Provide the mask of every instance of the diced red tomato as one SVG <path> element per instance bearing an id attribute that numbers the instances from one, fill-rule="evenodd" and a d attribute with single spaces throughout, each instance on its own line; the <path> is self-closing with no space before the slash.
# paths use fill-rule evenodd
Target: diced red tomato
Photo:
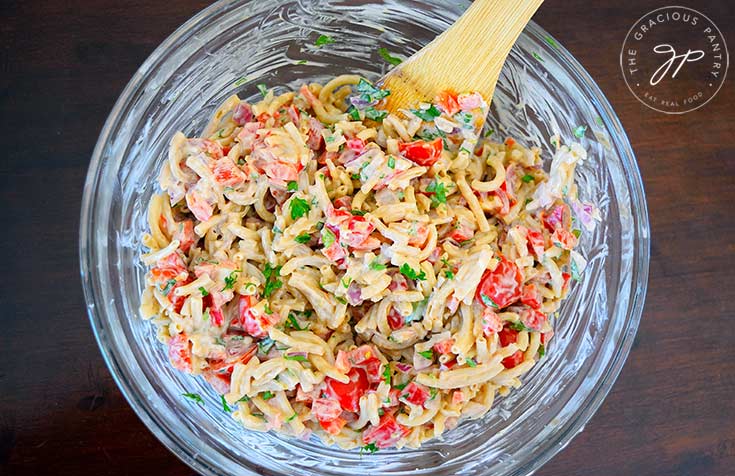
<path id="1" fill-rule="evenodd" d="M 455 341 L 452 337 L 441 341 L 434 344 L 433 349 L 439 354 L 447 354 L 451 353 L 452 346 L 454 345 Z"/>
<path id="2" fill-rule="evenodd" d="M 566 250 L 571 250 L 576 246 L 577 242 L 577 238 L 570 232 L 566 229 L 562 228 L 557 228 L 553 233 L 551 239 L 553 243 L 561 245 L 562 248 Z"/>
<path id="3" fill-rule="evenodd" d="M 185 196 L 187 206 L 189 209 L 199 221 L 206 221 L 210 219 L 213 213 L 214 207 L 211 201 L 210 193 L 206 191 L 206 186 L 200 181 L 193 187 L 188 190 Z"/>
<path id="4" fill-rule="evenodd" d="M 455 358 L 441 365 L 440 368 L 442 370 L 450 370 L 454 367 L 455 367 L 457 363 L 456 358 Z"/>
<path id="5" fill-rule="evenodd" d="M 235 351 L 232 349 L 228 349 L 228 352 L 237 352 L 233 355 L 228 355 L 226 359 L 216 360 L 208 360 L 209 369 L 213 371 L 218 371 L 233 366 L 238 363 L 244 364 L 248 362 L 257 351 L 257 345 L 253 344 L 243 348 L 242 350 Z"/>
<path id="6" fill-rule="evenodd" d="M 552 330 L 548 332 L 546 332 L 541 334 L 540 338 L 541 344 L 545 345 L 549 342 L 554 335 L 554 331 Z"/>
<path id="7" fill-rule="evenodd" d="M 515 144 L 516 143 L 514 139 L 510 138 L 508 138 L 505 140 L 505 144 L 507 148 L 512 148 Z"/>
<path id="8" fill-rule="evenodd" d="M 222 309 L 217 309 L 213 307 L 210 307 L 209 309 L 211 321 L 213 325 L 219 327 L 220 325 L 221 327 L 224 322 L 224 316 L 221 310 Z"/>
<path id="9" fill-rule="evenodd" d="M 322 249 L 322 253 L 331 261 L 338 264 L 342 261 L 347 257 L 347 253 L 344 247 L 339 244 L 337 240 L 328 247 Z"/>
<path id="10" fill-rule="evenodd" d="M 490 298 L 498 307 L 496 309 L 503 309 L 519 299 L 521 296 L 521 289 L 522 277 L 520 269 L 512 262 L 504 258 L 493 271 L 487 270 L 484 274 L 476 292 L 476 299 L 487 307 L 493 307 L 482 298 L 483 295 Z"/>
<path id="11" fill-rule="evenodd" d="M 562 273 L 563 283 L 562 289 L 565 290 L 567 289 L 571 278 L 571 274 L 567 273 L 563 272 L 565 273 Z"/>
<path id="12" fill-rule="evenodd" d="M 401 393 L 400 389 L 395 388 L 391 388 L 389 392 L 387 400 L 381 402 L 381 407 L 386 408 L 393 407 L 399 404 L 399 400 Z"/>
<path id="13" fill-rule="evenodd" d="M 186 265 L 182 257 L 177 252 L 173 252 L 158 261 L 155 266 L 151 270 L 151 276 L 156 283 L 160 285 L 171 279 L 175 279 L 187 271 Z"/>
<path id="14" fill-rule="evenodd" d="M 524 309 L 521 314 L 521 320 L 525 327 L 534 330 L 540 330 L 544 324 L 547 320 L 546 315 L 534 309 Z"/>
<path id="15" fill-rule="evenodd" d="M 393 307 L 389 312 L 387 317 L 388 323 L 391 329 L 395 330 L 399 329 L 403 327 L 405 322 L 404 317 L 399 314 Z"/>
<path id="16" fill-rule="evenodd" d="M 339 417 L 335 419 L 330 421 L 326 421 L 318 420 L 322 428 L 328 433 L 333 435 L 337 435 L 346 424 L 348 422 L 343 418 Z"/>
<path id="17" fill-rule="evenodd" d="M 169 290 L 167 297 L 171 303 L 174 311 L 178 314 L 180 312 L 186 299 L 186 296 L 181 296 L 176 293 L 176 289 L 193 281 L 193 279 L 189 276 L 182 281 L 177 281 Z"/>
<path id="18" fill-rule="evenodd" d="M 449 115 L 451 116 L 460 111 L 457 94 L 450 90 L 446 90 L 441 92 L 437 95 L 436 102 L 441 109 Z"/>
<path id="19" fill-rule="evenodd" d="M 506 192 L 500 188 L 493 192 L 496 197 L 498 197 L 501 203 L 501 207 L 497 212 L 497 214 L 502 216 L 508 214 L 510 210 L 510 203 L 509 198 Z"/>
<path id="20" fill-rule="evenodd" d="M 423 223 L 416 223 L 412 230 L 414 232 L 410 237 L 408 241 L 409 245 L 418 247 L 422 247 L 426 241 L 429 235 L 429 229 L 427 225 Z"/>
<path id="21" fill-rule="evenodd" d="M 416 384 L 415 382 L 411 382 L 404 388 L 402 396 L 405 400 L 414 405 L 423 406 L 429 397 L 430 394 L 428 389 L 422 385 Z"/>
<path id="22" fill-rule="evenodd" d="M 512 343 L 516 343 L 518 336 L 519 332 L 511 328 L 506 326 L 498 334 L 501 347 L 505 347 Z"/>
<path id="23" fill-rule="evenodd" d="M 408 143 L 399 143 L 399 151 L 404 157 L 421 166 L 432 166 L 439 158 L 443 149 L 443 143 L 441 138 L 437 138 L 430 142 L 427 142 L 422 140 L 418 140 Z"/>
<path id="24" fill-rule="evenodd" d="M 360 153 L 364 150 L 365 146 L 365 143 L 362 139 L 358 138 L 353 138 L 355 139 L 350 139 L 346 141 L 346 147 L 358 153 Z"/>
<path id="25" fill-rule="evenodd" d="M 456 228 L 452 229 L 452 232 L 447 236 L 459 243 L 471 239 L 474 235 L 474 231 L 471 227 L 466 224 L 462 224 Z"/>
<path id="26" fill-rule="evenodd" d="M 359 412 L 359 399 L 369 388 L 368 378 L 365 370 L 356 367 L 351 369 L 347 375 L 351 381 L 345 384 L 326 376 L 325 382 L 327 386 L 328 394 L 332 397 L 337 399 L 342 409 L 352 412 Z"/>
<path id="27" fill-rule="evenodd" d="M 203 371 L 202 374 L 206 381 L 214 388 L 216 392 L 223 395 L 230 392 L 231 378 L 231 373 L 223 373 L 208 371 Z"/>
<path id="28" fill-rule="evenodd" d="M 242 171 L 237 166 L 229 157 L 224 157 L 213 163 L 212 171 L 216 182 L 223 186 L 234 186 L 244 182 L 246 178 Z"/>
<path id="29" fill-rule="evenodd" d="M 522 351 L 518 350 L 518 351 L 502 360 L 501 363 L 506 369 L 510 369 L 515 367 L 523 361 L 524 355 Z"/>
<path id="30" fill-rule="evenodd" d="M 335 207 L 338 208 L 350 208 L 352 201 L 352 197 L 348 195 L 347 195 L 337 199 L 333 201 Z"/>
<path id="31" fill-rule="evenodd" d="M 171 338 L 168 344 L 168 353 L 169 359 L 174 368 L 184 372 L 192 373 L 191 344 L 187 335 L 182 333 Z"/>
<path id="32" fill-rule="evenodd" d="M 545 249 L 545 244 L 543 235 L 541 232 L 529 229 L 527 232 L 527 245 L 529 252 L 535 254 L 538 258 L 544 253 Z"/>
<path id="33" fill-rule="evenodd" d="M 270 161 L 264 164 L 263 169 L 264 173 L 277 184 L 284 185 L 288 182 L 297 180 L 299 168 L 297 164 L 295 164 L 277 160 L 273 161 Z"/>
<path id="34" fill-rule="evenodd" d="M 320 421 L 330 421 L 339 417 L 342 413 L 342 408 L 339 401 L 334 399 L 318 398 L 313 401 L 311 409 L 314 416 Z"/>
<path id="35" fill-rule="evenodd" d="M 236 124 L 241 126 L 247 123 L 252 121 L 254 117 L 251 106 L 246 101 L 241 101 L 235 108 L 233 112 L 232 119 Z"/>
<path id="36" fill-rule="evenodd" d="M 207 155 L 214 159 L 219 159 L 223 157 L 223 151 L 221 146 L 219 143 L 206 139 L 201 139 L 198 138 L 194 139 L 188 139 L 188 143 L 192 145 L 200 150 Z"/>
<path id="37" fill-rule="evenodd" d="M 328 221 L 326 226 L 335 233 L 337 240 L 341 244 L 353 247 L 361 247 L 375 229 L 375 225 L 363 216 L 355 215 L 348 211 L 341 209 L 333 209 L 328 214 Z"/>
<path id="38" fill-rule="evenodd" d="M 528 284 L 523 286 L 521 296 L 521 302 L 525 304 L 534 309 L 539 309 L 541 305 L 541 298 L 540 294 L 538 290 L 534 284 Z"/>
<path id="39" fill-rule="evenodd" d="M 543 221 L 544 225 L 549 231 L 553 233 L 556 229 L 564 226 L 565 216 L 569 216 L 566 205 L 559 205 L 555 207 L 548 213 L 543 213 Z"/>
<path id="40" fill-rule="evenodd" d="M 374 444 L 381 449 L 393 446 L 403 437 L 410 433 L 410 429 L 398 423 L 391 413 L 386 413 L 381 417 L 378 426 L 371 426 L 363 432 L 362 438 L 364 444 L 376 443 Z"/>
<path id="41" fill-rule="evenodd" d="M 494 312 L 491 308 L 485 308 L 482 315 L 482 319 L 483 335 L 489 336 L 495 333 L 500 332 L 503 328 L 503 322 L 498 314 Z"/>
<path id="42" fill-rule="evenodd" d="M 342 350 L 339 350 L 335 359 L 335 366 L 337 370 L 343 373 L 348 373 L 352 366 L 349 360 L 349 353 Z"/>
<path id="43" fill-rule="evenodd" d="M 252 296 L 241 296 L 239 300 L 239 322 L 247 333 L 255 338 L 264 337 L 268 334 L 268 330 L 279 320 L 279 316 L 274 313 L 269 315 L 254 308 L 254 303 L 257 304 L 257 299 Z"/>
<path id="44" fill-rule="evenodd" d="M 184 253 L 188 252 L 192 245 L 196 243 L 199 240 L 194 231 L 194 225 L 193 220 L 189 219 L 177 223 L 175 231 L 172 238 L 180 241 L 179 247 Z"/>

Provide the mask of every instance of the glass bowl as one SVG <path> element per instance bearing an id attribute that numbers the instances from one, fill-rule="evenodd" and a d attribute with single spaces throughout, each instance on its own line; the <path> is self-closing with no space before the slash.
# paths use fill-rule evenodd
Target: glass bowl
<path id="1" fill-rule="evenodd" d="M 577 170 L 582 199 L 598 204 L 603 218 L 593 233 L 583 233 L 580 247 L 590 262 L 581 282 L 576 283 L 555 324 L 556 334 L 545 357 L 523 378 L 524 386 L 502 399 L 484 419 L 465 423 L 417 450 L 384 450 L 372 455 L 325 446 L 314 440 L 306 441 L 244 430 L 220 408 L 218 395 L 203 381 L 172 369 L 150 323 L 137 317 L 144 270 L 139 261 L 146 211 L 171 135 L 178 129 L 191 136 L 202 129 L 213 109 L 232 93 L 254 98 L 258 83 L 295 90 L 304 80 L 322 80 L 345 72 L 356 72 L 376 81 L 388 68 L 377 52 L 383 46 L 395 55 L 407 57 L 448 27 L 469 4 L 455 1 L 338 0 L 260 1 L 220 1 L 201 12 L 172 34 L 141 66 L 115 105 L 97 141 L 86 180 L 80 226 L 81 271 L 90 319 L 104 358 L 122 393 L 149 429 L 180 458 L 201 474 L 344 475 L 364 474 L 439 475 L 527 475 L 540 467 L 580 432 L 609 391 L 628 354 L 638 326 L 646 290 L 649 256 L 649 225 L 641 179 L 630 144 L 614 112 L 596 84 L 572 56 L 535 23 L 529 24 L 511 53 L 499 82 L 490 117 L 498 141 L 509 135 L 524 144 L 550 150 L 549 136 L 558 132 L 565 143 L 573 142 L 576 127 L 588 126 L 581 141 L 591 157 Z M 206 399 L 203 407 L 180 397 L 183 392 L 198 392 Z M 318 48 L 313 43 L 320 34 L 330 35 L 336 42 Z M 482 45 L 464 45 L 482 51 Z"/>

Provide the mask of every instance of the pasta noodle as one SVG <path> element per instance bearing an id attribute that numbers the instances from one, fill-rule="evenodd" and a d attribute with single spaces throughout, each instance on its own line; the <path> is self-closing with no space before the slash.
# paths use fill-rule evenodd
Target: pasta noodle
<path id="1" fill-rule="evenodd" d="M 216 110 L 200 138 L 174 134 L 159 176 L 162 193 L 151 198 L 142 261 L 148 268 L 139 314 L 158 328 L 157 338 L 166 344 L 173 367 L 205 378 L 222 397 L 223 408 L 249 430 L 282 432 L 301 437 L 311 433 L 343 448 L 416 447 L 456 426 L 461 418 L 479 418 L 489 411 L 495 397 L 521 385 L 521 377 L 542 357 L 553 334 L 550 319 L 587 263 L 575 249 L 580 232 L 574 229 L 570 205 L 579 208 L 573 168 L 586 157 L 580 145 L 557 146 L 548 175 L 542 167 L 539 149 L 526 149 L 510 138 L 498 144 L 480 134 L 488 106 L 478 93 L 442 93 L 435 102 L 390 115 L 378 109 L 387 92 L 354 75 L 340 75 L 324 85 L 306 84 L 297 92 L 269 93 L 255 105 L 231 96 Z"/>

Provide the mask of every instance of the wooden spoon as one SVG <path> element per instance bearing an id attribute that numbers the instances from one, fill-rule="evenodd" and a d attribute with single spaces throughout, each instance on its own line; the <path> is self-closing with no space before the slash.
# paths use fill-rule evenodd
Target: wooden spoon
<path id="1" fill-rule="evenodd" d="M 432 102 L 439 92 L 449 89 L 458 93 L 474 91 L 479 92 L 487 102 L 491 101 L 497 81 L 506 58 L 516 40 L 543 0 L 475 0 L 462 16 L 448 29 L 423 48 L 388 73 L 380 82 L 382 88 L 390 90 L 391 94 L 386 99 L 385 109 L 393 113 L 401 108 L 415 107 L 420 102 Z"/>

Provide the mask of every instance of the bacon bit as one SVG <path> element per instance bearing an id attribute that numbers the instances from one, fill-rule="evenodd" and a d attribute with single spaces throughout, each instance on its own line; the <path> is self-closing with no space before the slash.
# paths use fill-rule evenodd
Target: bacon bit
<path id="1" fill-rule="evenodd" d="M 465 398 L 465 396 L 463 392 L 459 390 L 457 390 L 453 392 L 452 397 L 452 404 L 454 405 L 458 405 L 464 402 Z"/>

